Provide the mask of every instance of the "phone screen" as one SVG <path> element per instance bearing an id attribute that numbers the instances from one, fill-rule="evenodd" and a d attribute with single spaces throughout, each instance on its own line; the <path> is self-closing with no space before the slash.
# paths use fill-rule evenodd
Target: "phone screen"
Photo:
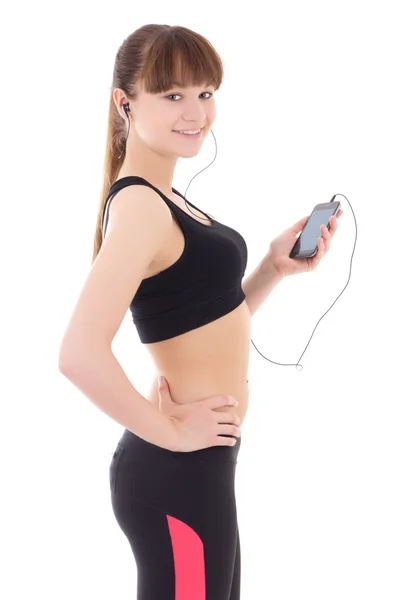
<path id="1" fill-rule="evenodd" d="M 337 208 L 338 202 L 332 202 L 330 206 L 322 207 L 313 211 L 308 220 L 298 240 L 299 243 L 298 252 L 313 251 L 317 245 L 317 240 L 322 234 L 320 228 L 322 224 L 328 225 L 330 216 L 334 215 Z"/>

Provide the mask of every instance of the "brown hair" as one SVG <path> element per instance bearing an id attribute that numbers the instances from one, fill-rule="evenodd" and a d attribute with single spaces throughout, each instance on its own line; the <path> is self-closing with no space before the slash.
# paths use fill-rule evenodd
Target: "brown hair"
<path id="1" fill-rule="evenodd" d="M 216 91 L 220 87 L 223 77 L 223 61 L 209 41 L 199 34 L 185 27 L 156 24 L 147 24 L 136 30 L 124 40 L 116 55 L 111 88 L 102 186 L 95 233 L 92 261 L 93 263 L 100 249 L 102 242 L 101 222 L 105 201 L 121 167 L 125 156 L 126 122 L 117 109 L 112 92 L 117 88 L 122 89 L 129 98 L 136 100 L 139 87 L 148 93 L 161 93 L 177 85 L 181 87 L 191 86 L 212 85 Z"/>

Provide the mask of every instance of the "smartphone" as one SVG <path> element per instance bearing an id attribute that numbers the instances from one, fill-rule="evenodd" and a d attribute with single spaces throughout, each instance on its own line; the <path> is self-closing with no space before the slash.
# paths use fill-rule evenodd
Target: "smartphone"
<path id="1" fill-rule="evenodd" d="M 329 218 L 337 213 L 340 207 L 340 201 L 334 201 L 332 202 L 322 203 L 315 206 L 302 231 L 296 241 L 289 255 L 290 258 L 311 258 L 316 254 L 318 249 L 317 242 L 318 238 L 322 236 L 320 228 L 322 224 L 326 225 L 329 231 Z"/>

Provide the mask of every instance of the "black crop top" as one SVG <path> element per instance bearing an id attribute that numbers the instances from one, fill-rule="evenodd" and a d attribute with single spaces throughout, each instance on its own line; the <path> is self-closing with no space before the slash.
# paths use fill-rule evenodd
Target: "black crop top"
<path id="1" fill-rule="evenodd" d="M 117 180 L 111 187 L 104 206 L 102 223 L 105 215 L 104 235 L 107 226 L 110 200 L 117 192 L 129 185 L 146 185 L 155 190 L 168 205 L 176 222 L 183 232 L 185 243 L 183 252 L 176 262 L 156 275 L 143 279 L 130 305 L 133 320 L 142 343 L 152 343 L 168 339 L 205 325 L 231 312 L 243 302 L 246 296 L 241 286 L 242 280 L 247 264 L 247 246 L 243 237 L 235 230 L 209 217 L 212 225 L 203 224 L 190 216 L 148 181 L 138 176 L 128 176 Z M 201 212 L 196 206 L 186 200 L 188 204 Z M 172 188 L 173 192 L 184 198 L 178 191 Z"/>

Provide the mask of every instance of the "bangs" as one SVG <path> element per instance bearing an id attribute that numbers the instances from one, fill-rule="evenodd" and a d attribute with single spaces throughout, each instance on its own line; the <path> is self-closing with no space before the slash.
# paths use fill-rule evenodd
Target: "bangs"
<path id="1" fill-rule="evenodd" d="M 211 44 L 202 36 L 187 29 L 180 27 L 161 32 L 148 50 L 140 76 L 141 84 L 145 92 L 155 94 L 164 92 L 178 86 L 184 88 L 190 86 L 212 86 L 217 90 L 221 86 L 223 75 L 223 65 L 219 56 Z"/>

